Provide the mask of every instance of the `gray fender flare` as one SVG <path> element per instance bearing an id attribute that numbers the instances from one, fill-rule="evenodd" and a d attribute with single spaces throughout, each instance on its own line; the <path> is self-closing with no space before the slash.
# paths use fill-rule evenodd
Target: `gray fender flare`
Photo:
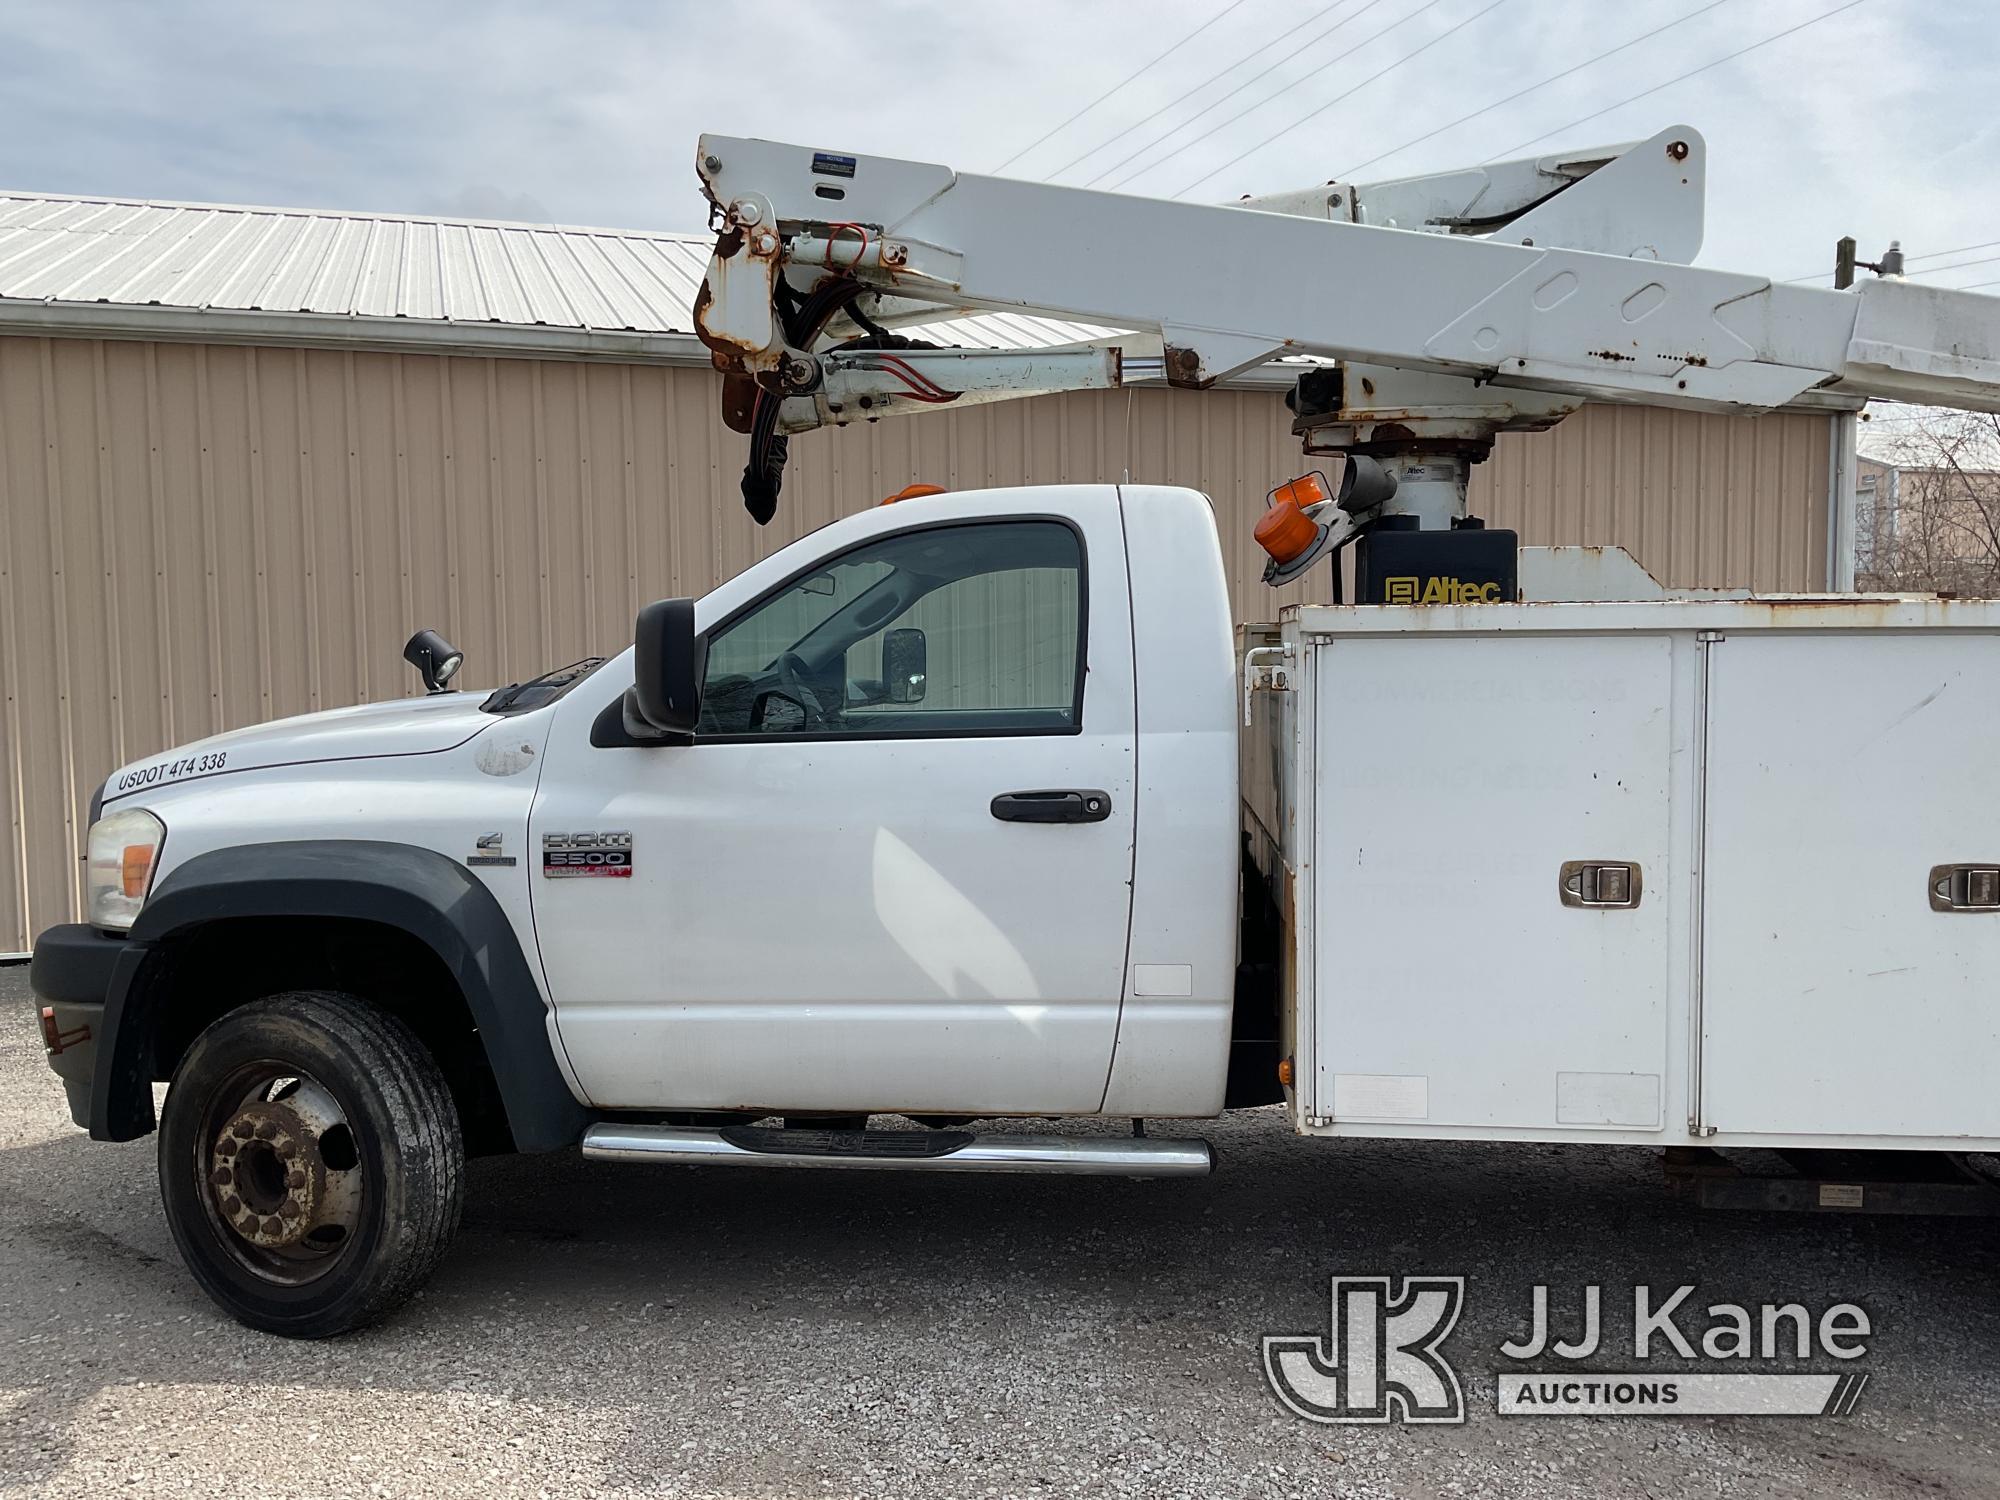
<path id="1" fill-rule="evenodd" d="M 459 985 L 474 1020 L 518 1151 L 554 1150 L 579 1140 L 590 1116 L 569 1090 L 554 1057 L 544 1003 L 515 931 L 492 893 L 467 868 L 433 850 L 380 841 L 308 840 L 237 846 L 198 855 L 172 871 L 150 896 L 131 930 L 129 948 L 113 970 L 99 1039 L 89 1133 L 98 1140 L 130 1140 L 154 1130 L 151 1048 L 165 952 L 174 939 L 215 921 L 246 917 L 329 917 L 370 921 L 404 931 L 434 952 Z"/>

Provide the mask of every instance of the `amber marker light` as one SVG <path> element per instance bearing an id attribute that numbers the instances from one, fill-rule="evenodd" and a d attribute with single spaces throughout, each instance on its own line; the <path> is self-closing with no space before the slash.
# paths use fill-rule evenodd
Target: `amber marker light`
<path id="1" fill-rule="evenodd" d="M 884 498 L 880 503 L 885 506 L 907 499 L 946 493 L 945 487 L 924 483 L 911 483 L 896 493 Z"/>

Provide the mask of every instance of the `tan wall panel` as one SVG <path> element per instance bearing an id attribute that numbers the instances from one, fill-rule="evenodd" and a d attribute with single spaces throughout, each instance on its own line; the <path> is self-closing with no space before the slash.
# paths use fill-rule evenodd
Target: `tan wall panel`
<path id="1" fill-rule="evenodd" d="M 637 605 L 663 595 L 698 593 L 797 536 L 919 479 L 951 486 L 1121 480 L 1195 485 L 1215 498 L 1238 614 L 1268 619 L 1286 601 L 1325 598 L 1326 571 L 1278 596 L 1264 590 L 1250 531 L 1268 489 L 1301 467 L 1280 399 L 1270 392 L 1111 392 L 1010 402 L 800 439 L 776 525 L 756 528 L 737 498 L 744 440 L 721 427 L 717 381 L 705 371 L 659 367 L 0 336 L 0 670 L 6 742 L 0 769 L 0 952 L 75 914 L 86 803 L 112 766 L 242 723 L 413 691 L 399 648 L 415 627 L 436 625 L 467 651 L 469 684 L 499 683 L 624 643 Z M 1826 421 L 1809 417 L 1723 418 L 1591 407 L 1551 434 L 1505 438 L 1475 481 L 1474 507 L 1530 540 L 1625 544 L 1668 583 L 1814 588 L 1824 579 Z"/>
<path id="2" fill-rule="evenodd" d="M 1622 545 L 1668 587 L 1746 587 L 1767 592 L 1802 592 L 1826 587 L 1830 417 L 1780 412 L 1756 417 L 1727 417 L 1657 409 L 1590 406 L 1548 433 L 1502 435 L 1489 462 L 1475 469 L 1469 505 L 1493 525 L 1517 528 L 1525 544 Z"/>

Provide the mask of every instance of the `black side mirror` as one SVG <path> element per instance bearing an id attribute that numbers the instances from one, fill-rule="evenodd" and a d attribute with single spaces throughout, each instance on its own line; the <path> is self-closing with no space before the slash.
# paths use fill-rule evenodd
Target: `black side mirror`
<path id="1" fill-rule="evenodd" d="M 428 693 L 435 694 L 446 692 L 448 684 L 462 666 L 463 654 L 435 631 L 427 629 L 416 632 L 407 642 L 403 655 L 405 660 L 418 670 Z"/>
<path id="2" fill-rule="evenodd" d="M 636 619 L 633 699 L 640 718 L 658 732 L 691 735 L 699 719 L 701 681 L 705 662 L 705 646 L 694 630 L 694 602 L 688 598 L 653 602 L 640 610 Z"/>
<path id="3" fill-rule="evenodd" d="M 927 641 L 924 631 L 918 628 L 907 627 L 890 630 L 884 634 L 882 647 L 883 679 L 887 701 L 894 703 L 914 703 L 923 701 L 927 688 Z"/>

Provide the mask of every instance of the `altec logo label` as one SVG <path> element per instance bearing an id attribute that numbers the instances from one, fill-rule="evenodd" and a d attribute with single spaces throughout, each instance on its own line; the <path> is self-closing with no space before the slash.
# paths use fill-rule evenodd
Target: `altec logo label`
<path id="1" fill-rule="evenodd" d="M 1866 1310 L 1851 1302 L 1830 1306 L 1816 1317 L 1799 1303 L 1710 1304 L 1703 1322 L 1690 1285 L 1662 1295 L 1642 1285 L 1633 1289 L 1629 1352 L 1636 1363 L 1662 1356 L 1707 1364 L 1692 1371 L 1648 1369 L 1602 1370 L 1562 1362 L 1555 1368 L 1495 1372 L 1498 1415 L 1844 1415 L 1854 1410 L 1870 1377 L 1864 1372 L 1750 1371 L 1746 1362 L 1824 1358 L 1844 1362 L 1861 1358 L 1872 1329 Z M 1466 1415 L 1458 1375 L 1441 1350 L 1464 1308 L 1463 1277 L 1338 1276 L 1331 1279 L 1330 1337 L 1267 1335 L 1261 1345 L 1266 1376 L 1282 1404 L 1306 1420 L 1325 1423 L 1461 1423 Z M 1573 1338 L 1553 1337 L 1547 1286 L 1534 1286 L 1527 1338 L 1500 1343 L 1498 1353 L 1509 1360 L 1581 1361 L 1604 1348 L 1601 1287 L 1584 1286 L 1581 1319 Z"/>
<path id="2" fill-rule="evenodd" d="M 1389 576 L 1384 580 L 1385 602 L 1391 604 L 1469 604 L 1502 602 L 1501 586 L 1494 581 L 1476 582 L 1445 576 Z"/>

